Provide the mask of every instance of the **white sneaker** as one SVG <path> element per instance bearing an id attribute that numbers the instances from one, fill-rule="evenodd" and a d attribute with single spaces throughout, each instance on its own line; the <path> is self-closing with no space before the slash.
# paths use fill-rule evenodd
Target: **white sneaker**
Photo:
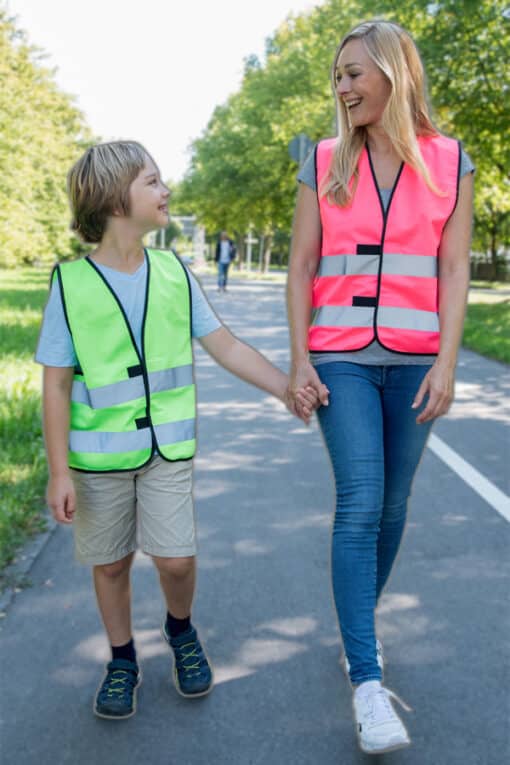
<path id="1" fill-rule="evenodd" d="M 383 673 L 384 671 L 384 658 L 382 646 L 381 642 L 376 638 L 376 649 L 377 663 Z M 349 679 L 350 673 L 350 664 L 345 653 L 344 652 L 343 661 L 344 671 Z"/>
<path id="2" fill-rule="evenodd" d="M 360 747 L 365 753 L 374 754 L 395 750 L 410 745 L 410 739 L 405 727 L 393 708 L 390 698 L 396 699 L 406 711 L 411 711 L 409 707 L 400 700 L 396 694 L 382 686 L 378 680 L 362 683 L 355 691 L 353 697 L 353 704 Z"/>

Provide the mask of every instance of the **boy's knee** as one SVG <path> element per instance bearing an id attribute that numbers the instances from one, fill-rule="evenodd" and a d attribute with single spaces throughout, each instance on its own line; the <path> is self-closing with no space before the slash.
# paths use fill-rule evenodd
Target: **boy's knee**
<path id="1" fill-rule="evenodd" d="M 187 577 L 194 570 L 195 560 L 194 556 L 184 557 L 178 557 L 166 558 L 153 556 L 153 560 L 159 572 L 164 575 L 166 574 L 178 579 Z"/>
<path id="2" fill-rule="evenodd" d="M 130 568 L 133 556 L 129 555 L 122 559 L 109 564 L 99 565 L 94 567 L 97 572 L 110 579 L 118 578 L 128 572 Z"/>

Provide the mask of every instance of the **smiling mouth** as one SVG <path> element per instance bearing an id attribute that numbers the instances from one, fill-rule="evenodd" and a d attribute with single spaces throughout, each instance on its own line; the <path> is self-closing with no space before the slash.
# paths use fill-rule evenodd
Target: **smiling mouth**
<path id="1" fill-rule="evenodd" d="M 162 205 L 158 207 L 159 210 L 163 212 L 168 213 L 168 206 L 166 205 Z"/>
<path id="2" fill-rule="evenodd" d="M 349 101 L 345 101 L 344 103 L 347 109 L 350 110 L 359 105 L 360 104 L 362 99 L 357 99 L 355 100 Z"/>

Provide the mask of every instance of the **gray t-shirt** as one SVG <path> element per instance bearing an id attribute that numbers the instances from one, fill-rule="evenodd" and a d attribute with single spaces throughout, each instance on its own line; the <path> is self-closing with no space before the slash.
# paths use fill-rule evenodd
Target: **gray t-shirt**
<path id="1" fill-rule="evenodd" d="M 325 363 L 337 361 L 345 361 L 371 365 L 409 365 L 413 364 L 430 365 L 434 363 L 436 355 L 406 355 L 385 349 L 378 341 L 374 340 L 371 344 L 362 350 L 350 352 L 329 352 L 325 353 L 315 352 L 310 353 L 311 363 L 315 366 Z M 317 192 L 315 168 L 315 147 L 309 154 L 298 174 L 297 181 L 304 183 Z M 461 148 L 461 158 L 460 177 L 470 172 L 474 172 L 474 165 L 465 151 Z M 383 205 L 387 208 L 390 198 L 392 189 L 380 188 L 380 192 Z"/>

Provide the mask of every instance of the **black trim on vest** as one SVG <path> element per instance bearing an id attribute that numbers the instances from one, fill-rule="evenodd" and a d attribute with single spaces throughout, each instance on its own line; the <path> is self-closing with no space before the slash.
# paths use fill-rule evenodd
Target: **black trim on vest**
<path id="1" fill-rule="evenodd" d="M 379 267 L 377 277 L 377 286 L 376 301 L 373 319 L 373 323 L 374 339 L 378 342 L 380 346 L 391 351 L 392 349 L 386 347 L 381 341 L 378 335 L 377 326 L 377 317 L 378 313 L 382 271 L 384 255 L 384 244 L 388 218 L 392 201 L 404 168 L 404 162 L 401 162 L 398 172 L 393 185 L 387 207 L 384 206 L 376 176 L 368 144 L 366 144 L 366 149 L 368 157 L 371 174 L 378 196 L 383 218 L 383 225 L 381 234 Z"/>
<path id="2" fill-rule="evenodd" d="M 155 433 L 150 414 L 150 389 L 147 371 L 145 361 L 145 330 L 149 299 L 150 279 L 150 260 L 147 249 L 144 247 L 144 255 L 147 265 L 147 276 L 145 298 L 141 331 L 142 357 L 142 373 L 146 395 L 146 418 L 149 424 L 144 427 L 150 427 L 152 443 L 152 453 L 159 452 L 158 445 Z"/>
<path id="3" fill-rule="evenodd" d="M 319 142 L 315 144 L 314 153 L 314 162 L 315 180 L 316 186 L 315 190 L 317 198 L 317 202 L 320 211 L 320 204 L 319 185 L 317 165 L 317 158 L 318 152 Z M 319 212 L 320 232 L 320 247 L 319 252 L 322 252 L 323 236 L 322 226 L 322 222 Z"/>
<path id="4" fill-rule="evenodd" d="M 61 297 L 61 301 L 63 309 L 65 320 L 70 334 L 72 339 L 72 333 L 69 321 L 65 302 L 65 298 L 60 267 L 61 266 L 57 264 L 54 268 L 54 272 L 56 272 Z"/>
<path id="5" fill-rule="evenodd" d="M 134 365 L 127 368 L 127 371 L 129 378 L 137 377 L 143 374 L 143 368 L 141 364 L 137 364 L 139 365 Z"/>
<path id="6" fill-rule="evenodd" d="M 377 303 L 376 297 L 357 296 L 353 296 L 352 301 L 352 307 L 376 307 Z"/>
<path id="7" fill-rule="evenodd" d="M 147 429 L 145 428 L 151 427 L 151 422 L 148 416 L 137 418 L 136 417 L 135 422 L 136 426 L 138 430 L 143 429 Z"/>
<path id="8" fill-rule="evenodd" d="M 356 249 L 356 254 L 361 255 L 378 255 L 378 256 L 382 255 L 382 246 L 379 244 L 357 244 Z"/>
<path id="9" fill-rule="evenodd" d="M 454 203 L 452 210 L 450 214 L 443 225 L 441 237 L 447 224 L 455 211 L 456 207 L 457 207 L 460 189 L 460 175 L 462 159 L 462 145 L 460 140 L 457 140 L 458 150 L 458 161 L 457 172 L 456 191 L 456 195 Z"/>

